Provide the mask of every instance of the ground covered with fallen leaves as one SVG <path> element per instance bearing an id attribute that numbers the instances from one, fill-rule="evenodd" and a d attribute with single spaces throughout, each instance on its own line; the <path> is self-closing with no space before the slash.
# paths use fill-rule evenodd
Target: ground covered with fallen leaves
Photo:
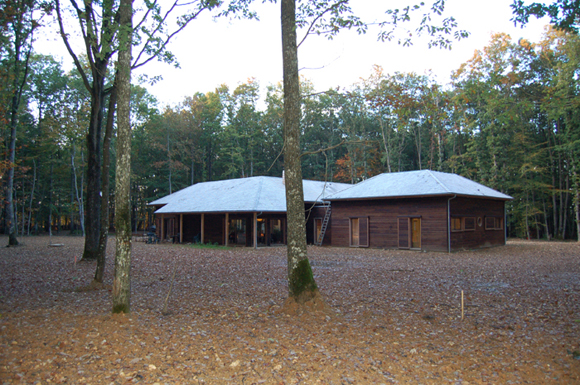
<path id="1" fill-rule="evenodd" d="M 285 247 L 261 248 L 200 249 L 187 245 L 133 243 L 131 315 L 111 315 L 111 284 L 113 272 L 114 236 L 109 241 L 105 289 L 91 291 L 82 288 L 91 282 L 96 264 L 76 261 L 84 250 L 82 237 L 33 237 L 21 239 L 22 246 L 0 249 L 0 384 L 44 384 L 48 383 L 95 384 L 421 384 L 580 384 L 580 245 L 576 243 L 510 241 L 506 247 L 449 254 L 408 251 L 311 247 L 308 251 L 316 279 L 328 307 L 326 312 L 289 315 L 281 308 L 287 295 Z M 464 319 L 461 315 L 461 291 L 464 295 Z M 50 248 L 49 242 L 63 245 Z M 3 246 L 8 238 L 0 237 Z M 173 280 L 173 289 L 167 298 Z"/>

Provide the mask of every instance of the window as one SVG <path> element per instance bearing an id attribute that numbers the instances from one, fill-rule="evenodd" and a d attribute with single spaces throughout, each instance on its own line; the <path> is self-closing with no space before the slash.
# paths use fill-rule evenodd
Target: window
<path id="1" fill-rule="evenodd" d="M 462 231 L 475 231 L 476 225 L 476 221 L 475 217 L 452 217 L 451 220 L 451 230 L 455 232 Z"/>
<path id="2" fill-rule="evenodd" d="M 455 217 L 451 218 L 451 230 L 454 231 L 460 231 L 462 230 L 461 219 L 460 217 Z"/>
<path id="3" fill-rule="evenodd" d="M 476 223 L 476 222 L 474 217 L 467 217 L 462 219 L 464 219 L 464 230 L 467 231 L 475 231 Z"/>
<path id="4" fill-rule="evenodd" d="M 501 217 L 486 217 L 485 220 L 485 229 L 488 230 L 502 230 L 503 228 L 503 218 Z"/>

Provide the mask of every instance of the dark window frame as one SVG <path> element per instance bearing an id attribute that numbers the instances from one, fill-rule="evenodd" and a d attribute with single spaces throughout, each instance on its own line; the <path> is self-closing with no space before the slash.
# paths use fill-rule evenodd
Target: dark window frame
<path id="1" fill-rule="evenodd" d="M 503 230 L 504 228 L 504 222 L 503 217 L 493 216 L 486 216 L 485 219 L 485 230 Z"/>

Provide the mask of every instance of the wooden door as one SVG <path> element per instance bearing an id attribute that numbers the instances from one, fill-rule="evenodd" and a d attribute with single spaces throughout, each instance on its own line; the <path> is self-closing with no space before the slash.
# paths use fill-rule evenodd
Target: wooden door
<path id="1" fill-rule="evenodd" d="M 315 218 L 314 221 L 315 226 L 314 227 L 314 243 L 317 244 L 322 228 L 322 218 Z"/>
<path id="2" fill-rule="evenodd" d="M 359 218 L 351 218 L 350 224 L 351 230 L 351 240 L 350 245 L 358 247 L 359 245 L 360 236 L 359 229 Z"/>
<path id="3" fill-rule="evenodd" d="M 421 247 L 421 218 L 412 218 L 411 221 L 411 248 L 416 248 L 420 249 Z"/>

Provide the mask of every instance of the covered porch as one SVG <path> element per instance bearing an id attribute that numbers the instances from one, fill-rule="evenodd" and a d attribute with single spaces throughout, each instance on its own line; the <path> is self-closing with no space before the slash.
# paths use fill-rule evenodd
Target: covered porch
<path id="1" fill-rule="evenodd" d="M 260 213 L 256 212 L 242 213 L 202 213 L 156 214 L 156 228 L 157 234 L 161 241 L 169 241 L 183 243 L 217 244 L 227 246 L 239 246 L 252 247 L 286 245 L 287 230 L 285 213 Z"/>

